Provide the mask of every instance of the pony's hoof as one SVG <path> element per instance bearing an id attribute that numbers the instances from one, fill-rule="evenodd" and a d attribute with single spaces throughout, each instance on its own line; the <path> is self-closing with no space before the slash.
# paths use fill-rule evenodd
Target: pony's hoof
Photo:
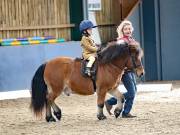
<path id="1" fill-rule="evenodd" d="M 54 114 L 59 121 L 61 118 L 61 111 L 59 112 L 54 112 Z"/>
<path id="2" fill-rule="evenodd" d="M 97 117 L 99 120 L 103 120 L 108 118 L 103 114 L 98 114 Z"/>
<path id="3" fill-rule="evenodd" d="M 114 111 L 114 114 L 116 118 L 118 118 L 122 110 L 120 108 L 120 110 L 116 108 Z"/>
<path id="4" fill-rule="evenodd" d="M 47 116 L 46 119 L 47 122 L 56 122 L 55 118 L 51 116 Z"/>

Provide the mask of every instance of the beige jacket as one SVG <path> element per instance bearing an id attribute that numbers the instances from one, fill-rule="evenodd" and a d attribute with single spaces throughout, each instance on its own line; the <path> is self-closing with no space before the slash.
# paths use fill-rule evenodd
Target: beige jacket
<path id="1" fill-rule="evenodd" d="M 82 54 L 84 59 L 88 59 L 91 55 L 92 56 L 96 57 L 98 48 L 95 44 L 93 40 L 89 37 L 83 36 L 81 40 L 81 45 L 83 49 L 82 52 L 83 50 Z"/>

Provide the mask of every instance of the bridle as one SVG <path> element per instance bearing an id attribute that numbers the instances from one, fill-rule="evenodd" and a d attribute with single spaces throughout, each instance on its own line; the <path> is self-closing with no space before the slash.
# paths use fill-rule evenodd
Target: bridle
<path id="1" fill-rule="evenodd" d="M 129 51 L 129 53 L 132 65 L 133 68 L 129 70 L 131 70 L 135 72 L 137 68 L 142 67 L 142 63 L 140 61 L 140 64 L 137 64 L 136 61 L 136 55 L 133 55 L 130 50 L 130 47 L 128 53 Z M 138 53 L 137 51 L 136 53 Z M 126 61 L 126 63 L 127 63 L 127 62 Z"/>
<path id="2" fill-rule="evenodd" d="M 134 55 L 132 54 L 129 47 L 128 48 L 128 54 L 131 60 L 132 67 L 130 70 L 128 67 L 127 72 L 129 70 L 135 72 L 136 72 L 136 69 L 142 67 L 142 63 L 140 61 L 140 64 L 137 64 L 136 61 L 136 54 Z M 123 70 L 123 69 L 116 65 L 112 64 L 112 66 L 121 70 Z M 125 67 L 127 67 L 128 62 L 129 58 L 128 57 L 125 61 Z M 137 51 L 136 53 L 138 53 Z"/>

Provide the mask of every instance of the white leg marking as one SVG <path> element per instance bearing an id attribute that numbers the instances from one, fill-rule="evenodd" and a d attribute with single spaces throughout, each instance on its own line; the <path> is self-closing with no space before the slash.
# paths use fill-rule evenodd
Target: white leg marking
<path id="1" fill-rule="evenodd" d="M 117 107 L 115 108 L 122 109 L 123 107 L 123 106 L 122 100 L 124 97 L 117 88 L 115 89 L 114 89 L 108 92 L 110 94 L 116 98 L 117 100 Z"/>

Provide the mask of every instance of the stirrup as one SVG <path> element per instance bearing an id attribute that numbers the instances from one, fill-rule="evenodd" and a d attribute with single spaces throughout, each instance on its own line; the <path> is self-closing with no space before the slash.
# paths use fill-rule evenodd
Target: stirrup
<path id="1" fill-rule="evenodd" d="M 91 71 L 89 67 L 86 67 L 85 71 L 85 75 L 86 74 L 89 76 L 91 76 Z"/>

